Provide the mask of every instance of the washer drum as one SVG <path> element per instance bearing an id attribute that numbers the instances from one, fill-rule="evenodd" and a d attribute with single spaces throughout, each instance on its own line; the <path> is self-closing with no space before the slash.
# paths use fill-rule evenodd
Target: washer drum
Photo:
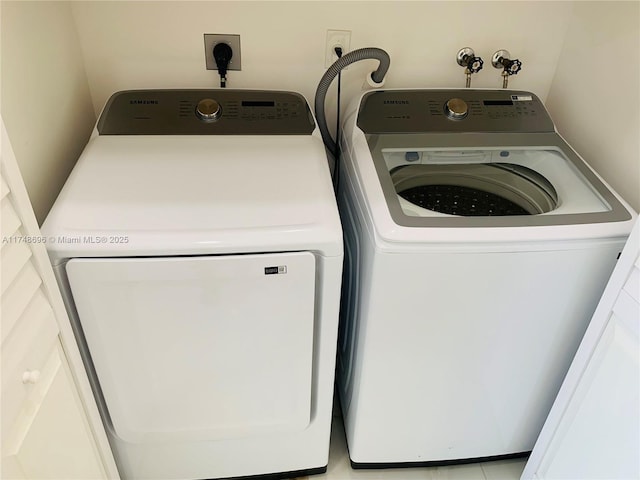
<path id="1" fill-rule="evenodd" d="M 391 178 L 397 194 L 406 200 L 420 207 L 445 214 L 461 216 L 487 216 L 536 215 L 550 212 L 558 206 L 558 197 L 554 188 L 546 178 L 533 170 L 519 165 L 503 163 L 491 164 L 437 165 L 413 165 L 397 167 L 390 172 Z"/>

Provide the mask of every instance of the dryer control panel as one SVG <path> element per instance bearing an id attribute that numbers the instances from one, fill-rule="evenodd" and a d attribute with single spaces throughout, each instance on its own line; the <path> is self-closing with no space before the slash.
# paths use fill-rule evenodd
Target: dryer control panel
<path id="1" fill-rule="evenodd" d="M 508 90 L 442 89 L 424 89 L 422 90 L 390 90 L 376 91 L 365 94 L 361 101 L 357 123 L 358 127 L 368 134 L 400 133 L 495 132 L 554 132 L 554 125 L 544 106 L 537 96 L 529 92 Z"/>
<path id="2" fill-rule="evenodd" d="M 98 122 L 97 128 L 100 135 L 309 135 L 315 130 L 315 123 L 308 104 L 303 96 L 294 92 L 276 91 L 234 90 L 220 89 L 218 90 L 139 90 L 118 92 L 109 99 Z"/>

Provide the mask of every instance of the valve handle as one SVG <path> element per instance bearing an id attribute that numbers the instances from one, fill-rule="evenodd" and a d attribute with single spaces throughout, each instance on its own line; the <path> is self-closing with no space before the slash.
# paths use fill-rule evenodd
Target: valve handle
<path id="1" fill-rule="evenodd" d="M 465 68 L 470 71 L 466 73 L 477 73 L 481 70 L 484 63 L 480 57 L 476 57 L 475 53 L 471 47 L 465 47 L 461 48 L 456 57 L 456 60 L 461 67 L 465 67 Z"/>
<path id="2" fill-rule="evenodd" d="M 472 48 L 468 47 L 464 47 L 458 51 L 456 58 L 458 65 L 465 67 L 467 66 L 467 59 L 470 57 L 474 57 L 475 55 L 474 51 Z"/>
<path id="3" fill-rule="evenodd" d="M 522 63 L 519 59 L 515 59 L 511 60 L 510 53 L 506 50 L 498 50 L 493 54 L 492 59 L 492 64 L 495 68 L 503 70 L 503 75 L 508 75 L 508 76 L 517 74 L 522 68 Z"/>
<path id="4" fill-rule="evenodd" d="M 482 70 L 484 62 L 483 61 L 481 57 L 477 57 L 473 56 L 467 60 L 466 68 L 468 69 L 469 73 L 476 73 Z"/>
<path id="5" fill-rule="evenodd" d="M 464 47 L 457 52 L 456 60 L 459 65 L 464 67 L 469 71 L 465 73 L 476 73 L 482 69 L 484 61 L 479 57 L 476 57 L 473 49 L 469 47 Z"/>
<path id="6" fill-rule="evenodd" d="M 514 75 L 518 73 L 522 68 L 522 63 L 519 59 L 516 59 L 512 60 L 508 60 L 504 62 L 504 71 L 509 75 Z"/>
<path id="7" fill-rule="evenodd" d="M 466 88 L 470 88 L 471 84 L 471 75 L 478 72 L 482 69 L 484 61 L 480 57 L 476 57 L 474 52 L 472 48 L 468 47 L 464 47 L 458 51 L 456 58 L 458 65 L 465 67 L 466 84 Z"/>

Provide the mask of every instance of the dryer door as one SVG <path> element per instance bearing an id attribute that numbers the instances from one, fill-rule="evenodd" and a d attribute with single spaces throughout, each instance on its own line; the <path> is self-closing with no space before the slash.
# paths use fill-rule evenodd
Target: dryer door
<path id="1" fill-rule="evenodd" d="M 216 439 L 304 429 L 310 421 L 315 284 L 315 257 L 309 252 L 201 257 L 94 259 L 71 259 L 66 266 L 70 286 L 89 351 L 115 433 L 125 441 L 134 442 Z"/>

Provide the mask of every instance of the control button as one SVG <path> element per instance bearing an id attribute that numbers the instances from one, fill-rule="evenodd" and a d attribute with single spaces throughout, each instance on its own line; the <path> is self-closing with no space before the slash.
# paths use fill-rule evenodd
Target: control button
<path id="1" fill-rule="evenodd" d="M 449 118 L 458 120 L 462 119 L 466 117 L 468 113 L 468 108 L 467 103 L 463 100 L 459 98 L 452 98 L 447 101 L 445 105 L 445 113 Z"/>
<path id="2" fill-rule="evenodd" d="M 196 108 L 196 116 L 201 120 L 205 122 L 212 122 L 216 120 L 220 117 L 221 113 L 221 107 L 217 101 L 212 99 L 204 99 L 199 101 Z"/>

